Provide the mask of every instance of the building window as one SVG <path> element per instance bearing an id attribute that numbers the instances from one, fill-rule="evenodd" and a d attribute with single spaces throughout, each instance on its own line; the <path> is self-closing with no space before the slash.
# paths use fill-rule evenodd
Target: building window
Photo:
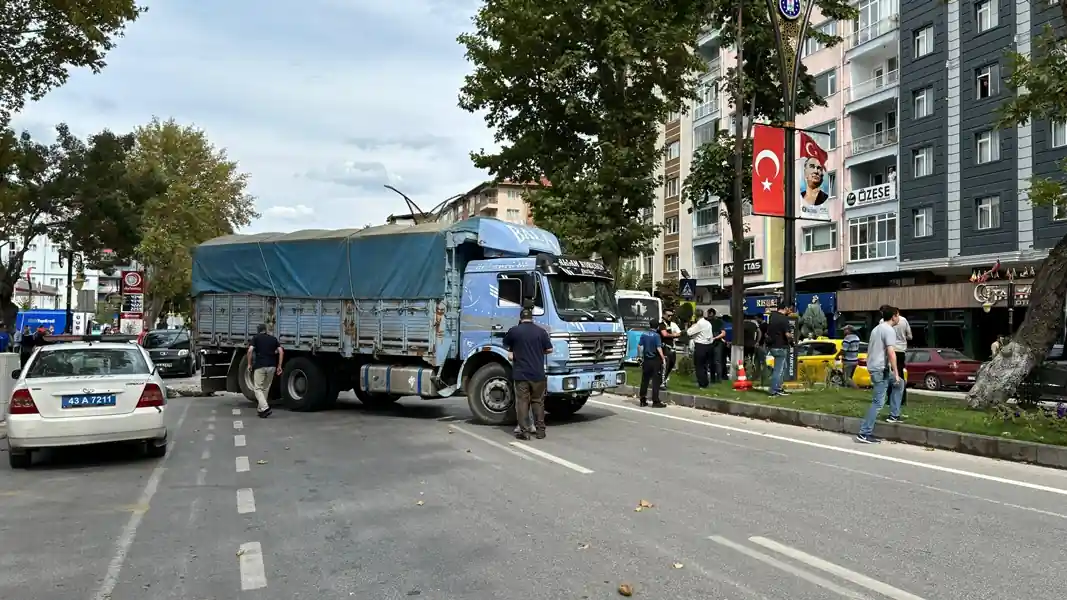
<path id="1" fill-rule="evenodd" d="M 680 112 L 670 111 L 667 116 L 665 123 L 671 123 L 680 120 Z"/>
<path id="2" fill-rule="evenodd" d="M 679 270 L 679 254 L 667 254 L 665 257 L 665 272 L 675 272 Z"/>
<path id="3" fill-rule="evenodd" d="M 1063 221 L 1067 220 L 1067 197 L 1062 197 L 1053 205 L 1052 218 L 1055 221 Z"/>
<path id="4" fill-rule="evenodd" d="M 993 130 L 989 130 L 977 133 L 975 139 L 976 164 L 983 164 L 999 160 L 999 136 L 997 131 Z"/>
<path id="5" fill-rule="evenodd" d="M 999 67 L 995 64 L 984 66 L 976 70 L 976 98 L 981 99 L 988 98 L 999 93 Z"/>
<path id="6" fill-rule="evenodd" d="M 808 253 L 825 251 L 838 249 L 838 232 L 836 223 L 816 226 L 804 229 L 804 252 Z"/>
<path id="7" fill-rule="evenodd" d="M 835 197 L 837 194 L 836 175 L 836 171 L 828 171 L 825 176 L 828 193 L 829 197 Z"/>
<path id="8" fill-rule="evenodd" d="M 831 69 L 815 76 L 815 90 L 817 94 L 823 98 L 828 98 L 837 93 L 836 69 Z"/>
<path id="9" fill-rule="evenodd" d="M 919 58 L 927 55 L 933 52 L 933 26 L 926 26 L 914 32 L 913 39 L 914 58 Z"/>
<path id="10" fill-rule="evenodd" d="M 989 196 L 976 199 L 976 230 L 987 230 L 999 228 L 1001 223 L 999 196 Z"/>
<path id="11" fill-rule="evenodd" d="M 665 221 L 665 234 L 669 235 L 678 234 L 679 232 L 679 216 L 670 216 Z"/>
<path id="12" fill-rule="evenodd" d="M 932 98 L 932 87 L 928 87 L 913 92 L 913 119 L 919 119 L 932 115 L 932 110 L 931 102 Z"/>
<path id="13" fill-rule="evenodd" d="M 671 177 L 666 180 L 665 185 L 665 198 L 672 198 L 678 196 L 680 187 L 679 178 L 675 177 Z"/>
<path id="14" fill-rule="evenodd" d="M 802 49 L 802 57 L 805 57 L 825 49 L 825 46 L 810 36 L 805 39 Z M 832 36 L 837 36 L 836 20 L 829 20 L 815 27 L 815 29 L 824 34 Z"/>
<path id="15" fill-rule="evenodd" d="M 998 22 L 997 3 L 992 0 L 979 0 L 975 5 L 975 12 L 978 31 L 983 32 L 987 31 L 997 26 Z"/>
<path id="16" fill-rule="evenodd" d="M 643 222 L 647 223 L 651 223 L 654 217 L 654 208 L 643 208 L 641 214 L 641 218 Z"/>
<path id="17" fill-rule="evenodd" d="M 1067 146 L 1067 121 L 1054 122 L 1050 123 L 1051 135 L 1051 147 L 1060 147 Z"/>
<path id="18" fill-rule="evenodd" d="M 643 259 L 643 274 L 651 276 L 654 274 L 654 256 L 646 255 Z"/>
<path id="19" fill-rule="evenodd" d="M 63 287 L 63 280 L 59 278 L 51 278 L 50 281 L 50 285 L 58 290 L 59 288 Z"/>
<path id="20" fill-rule="evenodd" d="M 680 141 L 674 141 L 669 144 L 667 150 L 667 160 L 676 159 L 680 157 L 680 152 L 681 146 Z"/>
<path id="21" fill-rule="evenodd" d="M 933 151 L 932 145 L 913 150 L 913 178 L 917 178 L 931 175 L 933 163 L 932 159 Z"/>
<path id="22" fill-rule="evenodd" d="M 744 242 L 744 252 L 745 260 L 752 260 L 756 258 L 756 249 L 755 238 L 745 238 L 743 244 Z"/>
<path id="23" fill-rule="evenodd" d="M 878 215 L 849 219 L 849 261 L 859 261 L 892 258 L 897 256 L 897 222 L 895 213 L 887 213 Z"/>
<path id="24" fill-rule="evenodd" d="M 830 146 L 825 150 L 829 150 L 837 148 L 837 136 L 836 121 L 831 121 L 826 127 L 827 134 L 829 138 L 828 146 Z"/>
<path id="25" fill-rule="evenodd" d="M 928 237 L 932 235 L 933 219 L 933 211 L 931 207 L 926 207 L 913 210 L 913 237 L 920 238 Z"/>
<path id="26" fill-rule="evenodd" d="M 506 214 L 506 220 L 513 223 L 521 221 L 521 211 L 518 209 L 507 209 Z"/>

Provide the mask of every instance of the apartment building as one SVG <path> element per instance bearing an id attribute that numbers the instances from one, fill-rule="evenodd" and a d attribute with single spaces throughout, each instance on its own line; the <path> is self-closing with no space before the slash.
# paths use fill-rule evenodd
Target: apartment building
<path id="1" fill-rule="evenodd" d="M 452 223 L 478 216 L 494 217 L 504 221 L 519 224 L 532 224 L 532 218 L 527 204 L 524 199 L 525 189 L 531 186 L 548 185 L 547 179 L 539 183 L 523 184 L 506 180 L 499 184 L 483 183 L 450 201 L 439 209 L 440 218 L 443 222 Z"/>
<path id="2" fill-rule="evenodd" d="M 47 309 L 65 309 L 68 283 L 66 251 L 45 236 L 40 236 L 31 241 L 24 256 L 22 272 L 16 286 L 14 301 L 21 306 L 29 302 L 32 308 Z M 81 284 L 81 291 L 72 289 L 71 300 L 74 307 L 79 308 L 79 298 L 84 306 L 81 310 L 96 310 L 92 299 L 100 286 L 100 279 L 103 274 L 95 270 L 87 269 L 84 273 L 84 280 Z M 4 265 L 14 258 L 17 240 L 0 242 L 0 248 L 4 249 L 3 255 Z M 118 277 L 117 273 L 114 278 L 117 283 Z M 74 273 L 75 281 L 78 274 Z M 77 284 L 72 283 L 72 288 Z"/>

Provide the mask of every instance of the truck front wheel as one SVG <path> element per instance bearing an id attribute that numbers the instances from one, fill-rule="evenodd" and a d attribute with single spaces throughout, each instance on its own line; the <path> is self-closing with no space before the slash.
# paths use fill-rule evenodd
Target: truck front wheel
<path id="1" fill-rule="evenodd" d="M 468 404 L 476 422 L 485 425 L 510 425 L 516 423 L 513 386 L 507 368 L 498 362 L 490 362 L 480 367 L 469 380 L 467 387 Z"/>
<path id="2" fill-rule="evenodd" d="M 330 393 L 330 382 L 328 376 L 318 364 L 309 358 L 301 356 L 286 361 L 283 369 L 281 386 L 283 398 L 288 409 L 299 412 L 307 412 L 320 410 L 327 407 Z"/>
<path id="3" fill-rule="evenodd" d="M 557 417 L 564 417 L 573 415 L 581 409 L 586 403 L 589 397 L 588 395 L 580 395 L 576 397 L 562 396 L 546 396 L 545 401 L 545 411 Z"/>

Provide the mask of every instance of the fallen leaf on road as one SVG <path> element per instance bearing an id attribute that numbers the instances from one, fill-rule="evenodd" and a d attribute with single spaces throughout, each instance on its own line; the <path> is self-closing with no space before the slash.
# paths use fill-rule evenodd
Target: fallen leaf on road
<path id="1" fill-rule="evenodd" d="M 618 590 L 619 594 L 625 597 L 629 597 L 633 595 L 633 588 L 628 584 L 624 583 L 619 585 Z"/>
<path id="2" fill-rule="evenodd" d="M 471 453 L 471 450 L 469 449 L 466 450 L 467 453 Z"/>
<path id="3" fill-rule="evenodd" d="M 931 452 L 935 450 L 935 448 L 928 447 L 923 449 L 926 451 L 931 451 Z"/>
<path id="4" fill-rule="evenodd" d="M 578 545 L 578 549 L 580 550 L 584 550 L 589 548 L 589 544 L 587 543 L 583 543 Z"/>
<path id="5" fill-rule="evenodd" d="M 290 447 L 287 446 L 283 448 L 286 450 L 290 450 Z"/>
<path id="6" fill-rule="evenodd" d="M 654 506 L 655 505 L 645 500 L 641 500 L 638 505 L 638 508 L 644 509 L 653 508 Z"/>
<path id="7" fill-rule="evenodd" d="M 424 501 L 420 501 L 422 500 L 419 501 L 418 500 L 416 504 L 419 506 L 423 506 L 424 505 Z"/>
<path id="8" fill-rule="evenodd" d="M 236 556 L 240 557 L 241 556 L 245 553 L 245 550 L 243 549 L 239 549 L 236 554 Z"/>
<path id="9" fill-rule="evenodd" d="M 642 507 L 639 506 L 634 509 L 635 512 L 641 512 L 643 510 Z"/>
<path id="10" fill-rule="evenodd" d="M 453 434 L 454 432 L 454 430 L 450 429 L 448 431 L 449 434 Z"/>
<path id="11" fill-rule="evenodd" d="M 269 464 L 268 463 L 268 461 L 266 460 L 258 460 L 256 464 L 261 465 Z"/>
<path id="12" fill-rule="evenodd" d="M 684 566 L 684 564 L 676 562 L 677 563 L 673 563 L 673 568 L 676 569 L 682 569 Z"/>

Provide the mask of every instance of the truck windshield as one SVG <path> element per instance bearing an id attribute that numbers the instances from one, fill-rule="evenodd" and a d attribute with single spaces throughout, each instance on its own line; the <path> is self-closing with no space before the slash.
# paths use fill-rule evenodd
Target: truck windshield
<path id="1" fill-rule="evenodd" d="M 618 310 L 612 282 L 602 279 L 583 279 L 560 276 L 548 276 L 549 286 L 557 311 L 563 313 L 568 312 L 577 313 L 597 319 L 603 319 L 607 317 L 617 318 Z"/>

